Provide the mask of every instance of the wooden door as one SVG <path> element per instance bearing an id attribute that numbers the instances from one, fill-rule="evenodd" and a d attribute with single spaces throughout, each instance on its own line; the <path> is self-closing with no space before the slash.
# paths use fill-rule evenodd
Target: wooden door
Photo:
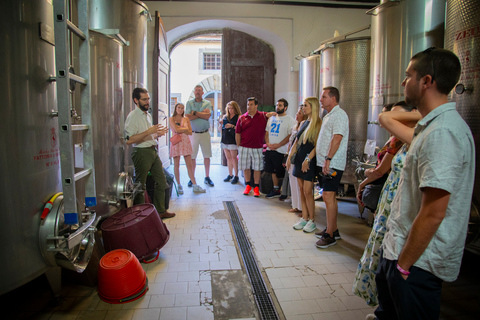
<path id="1" fill-rule="evenodd" d="M 274 54 L 272 48 L 264 42 L 248 34 L 231 29 L 223 28 L 222 51 L 222 92 L 224 104 L 232 100 L 238 103 L 243 113 L 246 112 L 247 98 L 255 96 L 258 100 L 260 110 L 264 106 L 274 106 L 274 78 L 276 71 L 274 63 Z"/>
<path id="2" fill-rule="evenodd" d="M 153 98 L 151 102 L 152 106 L 152 113 L 153 123 L 156 124 L 168 125 L 169 106 L 169 89 L 168 85 L 169 69 L 169 58 L 166 41 L 166 35 L 161 18 L 157 10 L 155 13 L 155 27 L 153 57 L 153 69 L 152 84 L 153 88 L 152 95 Z M 158 139 L 158 150 L 159 156 L 165 168 L 170 165 L 169 150 L 169 132 L 167 135 L 163 136 Z"/>

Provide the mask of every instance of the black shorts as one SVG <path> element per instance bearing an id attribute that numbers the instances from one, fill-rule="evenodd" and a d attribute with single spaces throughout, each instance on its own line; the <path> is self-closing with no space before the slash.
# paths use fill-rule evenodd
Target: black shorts
<path id="1" fill-rule="evenodd" d="M 285 173 L 285 168 L 282 163 L 285 155 L 274 150 L 268 150 L 265 152 L 264 161 L 264 171 L 268 173 L 275 173 L 278 179 L 279 178 L 283 178 Z"/>
<path id="2" fill-rule="evenodd" d="M 318 180 L 321 181 L 322 187 L 323 187 L 323 191 L 330 191 L 337 192 L 339 188 L 341 179 L 344 171 L 333 169 L 338 173 L 333 177 L 327 177 L 323 176 L 322 171 L 323 168 L 321 167 L 316 166 L 317 176 Z"/>

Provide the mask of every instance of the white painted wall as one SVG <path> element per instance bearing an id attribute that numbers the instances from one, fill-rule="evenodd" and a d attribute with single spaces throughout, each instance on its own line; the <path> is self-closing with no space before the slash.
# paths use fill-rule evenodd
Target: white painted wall
<path id="1" fill-rule="evenodd" d="M 170 93 L 181 93 L 181 102 L 186 103 L 194 88 L 198 84 L 203 80 L 214 74 L 219 74 L 222 72 L 209 72 L 205 71 L 202 73 L 199 72 L 200 64 L 199 55 L 199 51 L 203 49 L 208 52 L 212 49 L 221 50 L 221 43 L 207 42 L 198 42 L 186 41 L 174 49 L 170 56 L 171 62 L 171 81 L 170 79 L 171 87 Z"/>
<path id="2" fill-rule="evenodd" d="M 158 10 L 163 21 L 169 47 L 191 34 L 211 29 L 219 29 L 227 27 L 248 33 L 270 44 L 274 50 L 277 73 L 275 80 L 275 100 L 283 97 L 293 104 L 298 100 L 298 61 L 294 58 L 300 54 L 306 56 L 310 52 L 318 47 L 320 42 L 333 37 L 335 30 L 342 34 L 358 29 L 369 24 L 371 20 L 365 13 L 365 9 L 347 9 L 291 6 L 267 4 L 244 4 L 176 2 L 169 2 L 143 1 L 152 13 Z M 368 35 L 370 31 L 365 31 L 357 35 L 362 36 Z M 291 108 L 289 113 L 294 113 L 296 108 Z M 153 22 L 150 26 L 153 32 Z"/>

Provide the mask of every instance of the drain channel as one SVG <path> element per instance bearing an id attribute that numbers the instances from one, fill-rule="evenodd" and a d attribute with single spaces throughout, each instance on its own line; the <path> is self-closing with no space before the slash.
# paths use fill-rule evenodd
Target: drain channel
<path id="1" fill-rule="evenodd" d="M 226 206 L 230 216 L 230 220 L 235 233 L 245 267 L 253 289 L 253 294 L 262 319 L 269 320 L 278 320 L 279 318 L 269 293 L 257 264 L 255 257 L 254 257 L 250 243 L 247 238 L 237 211 L 232 201 L 226 201 Z"/>

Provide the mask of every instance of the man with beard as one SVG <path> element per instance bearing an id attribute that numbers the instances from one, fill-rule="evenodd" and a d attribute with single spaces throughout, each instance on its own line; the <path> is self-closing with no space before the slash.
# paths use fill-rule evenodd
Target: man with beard
<path id="1" fill-rule="evenodd" d="M 125 122 L 125 135 L 127 144 L 133 144 L 132 161 L 133 159 L 135 170 L 135 184 L 141 184 L 141 191 L 134 197 L 134 204 L 143 204 L 145 201 L 144 197 L 145 185 L 148 173 L 150 172 L 154 180 L 155 184 L 153 204 L 162 219 L 174 217 L 175 213 L 168 212 L 165 208 L 165 198 L 166 180 L 163 169 L 162 163 L 158 156 L 157 147 L 157 138 L 166 134 L 167 128 L 160 125 L 152 125 L 152 118 L 148 111 L 150 98 L 147 90 L 143 88 L 135 88 L 132 94 L 132 98 L 137 107 L 129 113 Z"/>
<path id="2" fill-rule="evenodd" d="M 454 281 L 458 276 L 463 254 L 469 218 L 474 179 L 475 150 L 472 135 L 468 126 L 455 109 L 455 103 L 448 103 L 448 95 L 458 81 L 461 71 L 459 59 L 454 53 L 444 49 L 430 48 L 413 56 L 406 70 L 406 77 L 402 83 L 407 103 L 417 106 L 422 118 L 415 128 L 413 140 L 408 151 L 395 198 L 392 203 L 381 255 L 376 277 L 379 305 L 375 312 L 376 319 L 439 319 L 442 281 Z"/>
<path id="3" fill-rule="evenodd" d="M 277 101 L 276 108 L 276 116 L 272 116 L 268 121 L 265 131 L 265 140 L 267 147 L 265 154 L 265 172 L 272 174 L 274 189 L 266 195 L 266 198 L 280 197 L 280 192 L 279 179 L 283 178 L 285 173 L 285 169 L 282 163 L 285 155 L 288 151 L 287 147 L 290 137 L 292 129 L 296 122 L 293 118 L 285 113 L 288 108 L 288 101 L 282 98 Z"/>

